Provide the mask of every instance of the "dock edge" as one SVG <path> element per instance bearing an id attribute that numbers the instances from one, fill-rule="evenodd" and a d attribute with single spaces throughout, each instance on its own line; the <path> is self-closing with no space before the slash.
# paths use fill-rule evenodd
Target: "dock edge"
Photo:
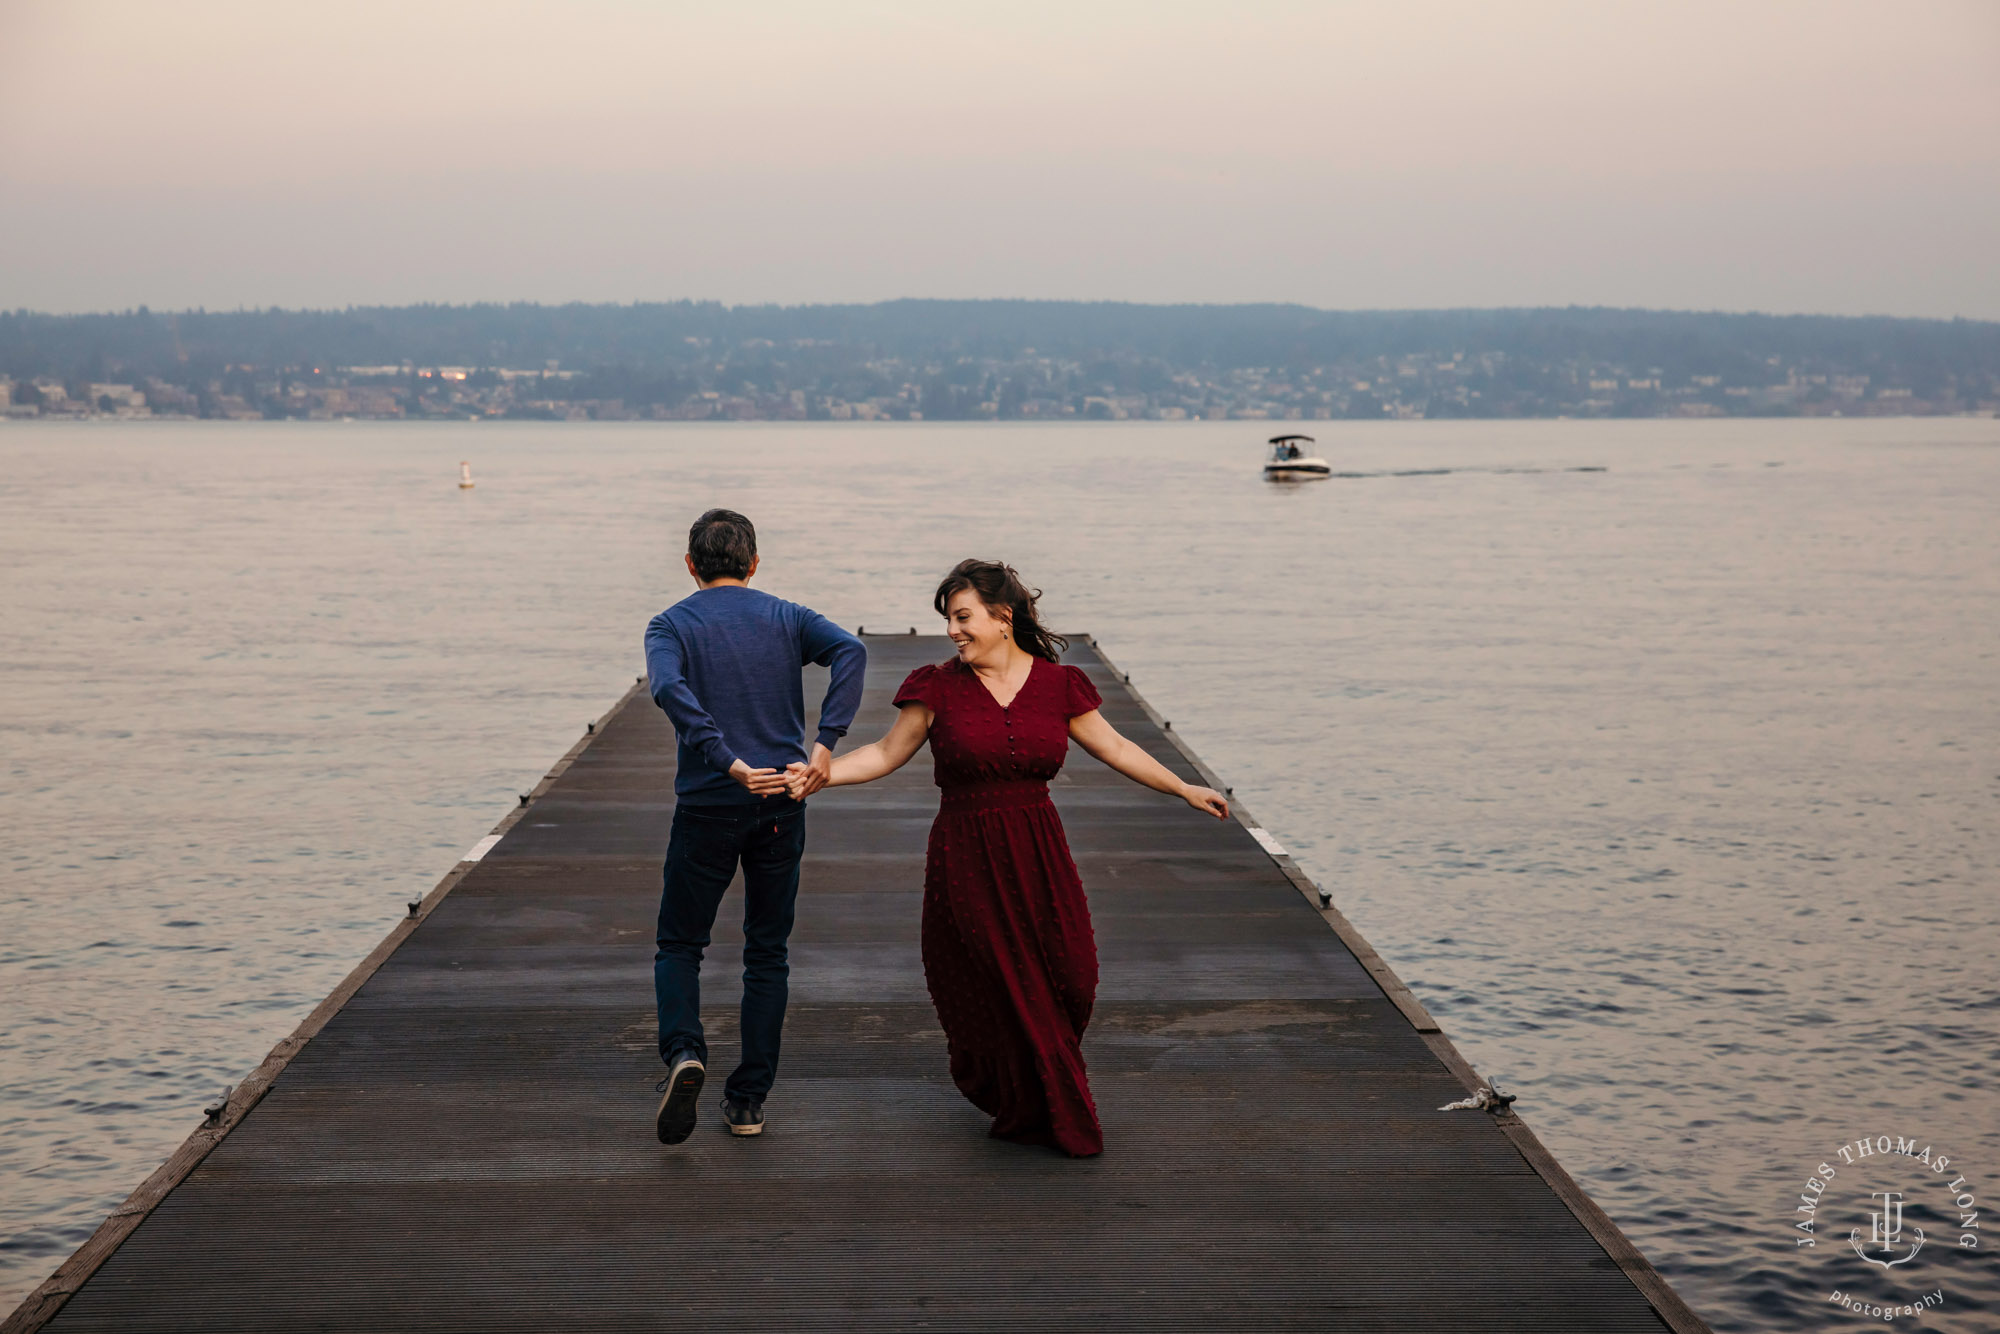
<path id="1" fill-rule="evenodd" d="M 276 1044 L 262 1062 L 232 1090 L 215 1119 L 200 1126 L 100 1224 L 94 1233 L 0 1323 L 0 1334 L 32 1334 L 42 1328 L 181 1182 L 185 1180 L 266 1094 L 289 1063 L 349 1001 L 479 861 L 477 856 L 459 860 L 389 933 L 291 1033 Z M 643 676 L 608 710 L 590 723 L 585 732 L 475 848 L 481 854 L 530 812 L 534 803 L 603 732 L 605 724 L 645 693 Z"/>
<path id="2" fill-rule="evenodd" d="M 1510 1107 L 1493 1118 L 1522 1156 L 1646 1298 L 1666 1326 L 1676 1334 L 1714 1334 L 1710 1326 L 1686 1304 L 1603 1209 L 1577 1183 Z M 1311 906 L 1322 917 L 1441 1061 L 1471 1091 L 1486 1085 L 1409 988 L 1337 906 L 1321 906 L 1321 887 L 1308 876 L 1230 791 L 1231 816 L 1242 824 Z M 1116 666 L 1091 634 L 1077 633 L 1067 637 L 1088 645 L 1101 663 L 1119 677 L 1124 689 L 1209 786 L 1226 791 L 1222 779 L 1202 760 L 1131 682 L 1130 675 Z"/>

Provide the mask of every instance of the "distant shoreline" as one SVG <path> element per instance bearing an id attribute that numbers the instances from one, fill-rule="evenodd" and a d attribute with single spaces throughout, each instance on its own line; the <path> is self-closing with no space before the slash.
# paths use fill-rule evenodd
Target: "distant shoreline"
<path id="1" fill-rule="evenodd" d="M 96 415 L 0 416 L 0 431 L 15 425 L 235 425 L 239 426 L 300 425 L 455 425 L 548 426 L 552 425 L 749 426 L 849 427 L 860 426 L 981 426 L 1008 427 L 1058 425 L 1117 426 L 1233 426 L 1249 430 L 1311 428 L 1332 430 L 1343 426 L 1408 423 L 1567 422 L 1615 422 L 1738 423 L 1760 421 L 2000 420 L 2000 409 L 1988 408 L 1949 412 L 1795 413 L 1582 415 L 1578 414 L 1428 417 L 1421 414 L 1376 418 L 1095 418 L 1073 417 L 927 420 L 921 417 L 861 419 L 627 417 L 623 418 L 554 418 L 458 416 L 316 418 L 312 417 L 202 417 L 166 414 L 144 416 Z"/>
<path id="2" fill-rule="evenodd" d="M 50 316 L 0 311 L 0 410 L 14 416 L 178 416 L 204 419 L 851 420 L 1173 420 L 1297 422 L 1334 420 L 1933 416 L 2000 413 L 2000 323 L 1855 317 L 1732 315 L 1595 308 L 1342 312 L 1296 306 L 1158 307 L 1106 303 L 903 301 L 870 306 L 726 307 L 716 304 L 422 307 Z"/>

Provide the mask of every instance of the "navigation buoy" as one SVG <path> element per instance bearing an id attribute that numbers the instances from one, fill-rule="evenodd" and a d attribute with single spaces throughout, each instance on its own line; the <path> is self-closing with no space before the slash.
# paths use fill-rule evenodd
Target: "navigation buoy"
<path id="1" fill-rule="evenodd" d="M 461 461 L 461 475 L 459 483 L 459 489 L 470 489 L 476 486 L 471 474 L 469 461 Z"/>

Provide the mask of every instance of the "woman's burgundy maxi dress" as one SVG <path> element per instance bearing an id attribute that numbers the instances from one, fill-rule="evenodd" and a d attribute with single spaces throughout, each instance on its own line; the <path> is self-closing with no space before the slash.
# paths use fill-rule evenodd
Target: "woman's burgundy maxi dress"
<path id="1" fill-rule="evenodd" d="M 1102 1136 L 1079 1045 L 1095 1001 L 1097 959 L 1087 901 L 1046 784 L 1059 772 L 1068 748 L 1068 719 L 1100 707 L 1101 697 L 1081 670 L 1036 659 L 1018 695 L 1003 709 L 971 668 L 957 660 L 913 671 L 898 690 L 896 705 L 920 701 L 934 714 L 929 736 L 942 801 L 928 844 L 921 936 L 927 984 L 948 1042 L 951 1078 L 970 1101 L 993 1118 L 991 1135 L 1017 1142 L 1048 1145 L 1078 1157 L 1102 1152 Z"/>

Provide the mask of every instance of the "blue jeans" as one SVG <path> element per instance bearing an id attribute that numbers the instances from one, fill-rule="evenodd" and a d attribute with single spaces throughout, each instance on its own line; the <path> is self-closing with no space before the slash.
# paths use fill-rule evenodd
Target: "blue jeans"
<path id="1" fill-rule="evenodd" d="M 761 802 L 722 806 L 676 806 L 663 873 L 663 893 L 658 922 L 655 979 L 661 1057 L 670 1064 L 678 1050 L 691 1050 L 706 1063 L 707 1049 L 700 1018 L 700 970 L 718 908 L 740 862 L 746 887 L 743 993 L 740 1022 L 741 1059 L 724 1088 L 729 1097 L 761 1103 L 774 1083 L 788 993 L 788 937 L 792 928 L 805 835 L 805 806 L 781 796 Z"/>

